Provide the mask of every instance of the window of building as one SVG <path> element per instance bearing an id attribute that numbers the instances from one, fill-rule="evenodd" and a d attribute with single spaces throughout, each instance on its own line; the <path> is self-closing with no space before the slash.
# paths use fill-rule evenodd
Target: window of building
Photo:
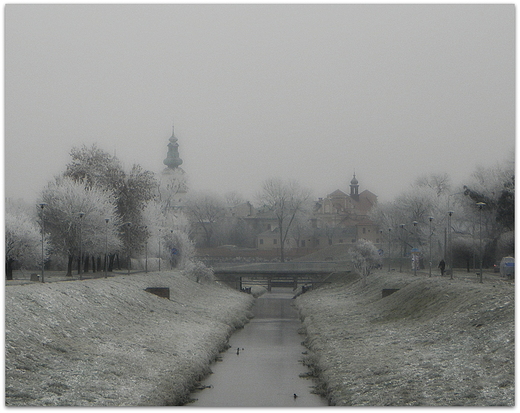
<path id="1" fill-rule="evenodd" d="M 343 243 L 343 239 L 339 239 L 339 243 Z"/>
<path id="2" fill-rule="evenodd" d="M 366 228 L 363 228 L 362 231 L 364 235 L 366 232 Z"/>
<path id="3" fill-rule="evenodd" d="M 355 243 L 356 241 L 356 239 L 352 239 L 352 243 Z"/>
<path id="4" fill-rule="evenodd" d="M 273 244 L 276 245 L 277 243 L 277 239 L 273 239 Z"/>
<path id="5" fill-rule="evenodd" d="M 264 241 L 263 239 L 259 239 L 259 244 L 262 245 L 263 245 Z"/>
<path id="6" fill-rule="evenodd" d="M 301 243 L 301 247 L 305 247 L 305 243 L 306 244 L 305 240 L 302 240 Z"/>
<path id="7" fill-rule="evenodd" d="M 332 239 L 329 239 L 328 242 L 329 245 L 332 245 L 333 243 Z"/>

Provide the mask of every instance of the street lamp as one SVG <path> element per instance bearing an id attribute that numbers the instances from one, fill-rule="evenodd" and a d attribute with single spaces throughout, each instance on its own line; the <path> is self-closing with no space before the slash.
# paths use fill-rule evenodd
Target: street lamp
<path id="1" fill-rule="evenodd" d="M 44 239 L 45 225 L 44 212 L 44 208 L 47 204 L 43 202 L 39 204 L 39 205 L 42 211 L 42 218 L 41 216 L 42 222 L 42 231 L 41 252 L 41 282 L 44 283 Z"/>
<path id="2" fill-rule="evenodd" d="M 79 240 L 79 279 L 82 280 L 82 219 L 85 215 L 85 213 L 83 212 L 78 212 L 78 215 L 80 219 L 80 223 Z"/>
<path id="3" fill-rule="evenodd" d="M 483 284 L 483 263 L 482 242 L 482 208 L 487 204 L 483 202 L 479 202 L 475 204 L 478 206 L 479 210 L 479 244 L 480 266 L 480 271 L 479 282 Z"/>
<path id="4" fill-rule="evenodd" d="M 147 255 L 148 241 L 145 241 L 145 273 L 147 273 L 148 272 L 147 267 Z"/>
<path id="5" fill-rule="evenodd" d="M 430 225 L 429 230 L 429 277 L 432 277 L 432 234 L 433 236 L 432 227 L 432 222 L 434 218 L 431 215 L 429 218 Z"/>
<path id="6" fill-rule="evenodd" d="M 147 252 L 148 242 L 146 239 L 145 244 L 145 273 L 149 272 L 147 270 Z M 145 233 L 147 230 L 147 226 L 144 226 Z M 147 234 L 146 235 L 147 237 Z"/>
<path id="7" fill-rule="evenodd" d="M 402 253 L 404 256 L 405 250 L 405 243 L 403 235 L 402 235 L 404 231 L 405 224 L 401 224 L 399 225 L 402 231 L 401 230 L 401 235 L 403 243 L 403 248 Z M 401 257 L 399 261 L 400 261 L 400 274 L 402 271 L 402 258 L 404 257 Z"/>
<path id="8" fill-rule="evenodd" d="M 452 252 L 452 234 L 451 236 L 452 231 L 451 218 L 454 212 L 452 211 L 448 211 L 448 268 L 450 272 L 450 279 L 453 279 L 453 271 Z"/>
<path id="9" fill-rule="evenodd" d="M 159 228 L 159 259 L 158 270 L 160 273 L 161 269 L 161 228 Z"/>
<path id="10" fill-rule="evenodd" d="M 105 228 L 105 261 L 104 259 L 105 278 L 109 277 L 108 276 L 108 228 L 109 218 L 105 218 L 106 225 Z"/>
<path id="11" fill-rule="evenodd" d="M 418 275 L 417 274 L 418 258 L 418 246 L 413 249 L 416 251 L 413 251 L 413 264 L 414 276 Z M 413 225 L 416 238 L 418 239 L 417 232 L 417 227 L 418 223 L 417 221 L 413 221 Z M 418 240 L 417 243 L 419 244 Z"/>
<path id="12" fill-rule="evenodd" d="M 125 223 L 125 224 L 127 228 L 126 232 L 127 236 L 127 244 L 128 252 L 127 250 L 128 255 L 127 266 L 128 271 L 128 275 L 130 275 L 131 258 L 130 257 L 130 230 L 131 222 L 130 222 Z"/>
<path id="13" fill-rule="evenodd" d="M 390 273 L 391 269 L 391 253 L 390 255 L 391 249 L 391 228 L 388 228 L 388 234 L 389 232 L 388 239 L 388 260 L 389 258 L 388 266 L 388 270 Z"/>

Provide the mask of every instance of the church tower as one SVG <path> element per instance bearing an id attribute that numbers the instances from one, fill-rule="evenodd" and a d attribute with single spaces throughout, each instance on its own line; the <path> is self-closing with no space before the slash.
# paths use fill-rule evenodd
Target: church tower
<path id="1" fill-rule="evenodd" d="M 358 181 L 356 178 L 355 174 L 354 172 L 353 178 L 350 182 L 350 197 L 357 201 L 359 200 L 359 186 Z"/>
<path id="2" fill-rule="evenodd" d="M 162 162 L 171 169 L 175 169 L 181 165 L 183 161 L 179 156 L 179 152 L 178 150 L 179 144 L 177 143 L 178 139 L 174 136 L 174 128 L 172 125 L 172 135 L 169 139 L 168 150 L 166 159 Z"/>
<path id="3" fill-rule="evenodd" d="M 160 200 L 163 208 L 167 210 L 183 208 L 188 189 L 188 183 L 186 173 L 180 166 L 183 162 L 179 155 L 179 147 L 178 140 L 174 133 L 174 128 L 172 125 L 172 134 L 169 139 L 167 156 L 162 163 L 168 167 L 163 170 L 159 177 L 158 199 Z"/>

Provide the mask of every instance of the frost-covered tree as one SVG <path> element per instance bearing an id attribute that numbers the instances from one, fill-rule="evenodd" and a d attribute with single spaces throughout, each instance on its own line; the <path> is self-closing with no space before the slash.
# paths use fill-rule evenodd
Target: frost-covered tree
<path id="1" fill-rule="evenodd" d="M 160 203 L 163 209 L 178 209 L 179 206 L 183 205 L 188 189 L 188 179 L 186 173 L 180 168 L 170 169 L 172 168 L 168 168 L 159 175 L 157 187 L 157 199 Z"/>
<path id="2" fill-rule="evenodd" d="M 197 283 L 203 284 L 204 283 L 214 282 L 214 274 L 213 269 L 205 265 L 200 261 L 189 261 L 182 272 L 189 278 L 193 278 Z"/>
<path id="3" fill-rule="evenodd" d="M 185 211 L 192 225 L 192 231 L 196 232 L 200 229 L 203 234 L 203 242 L 204 246 L 208 247 L 212 246 L 215 235 L 219 228 L 223 223 L 223 219 L 225 215 L 225 205 L 224 201 L 219 195 L 205 192 L 194 192 L 189 195 L 185 205 Z"/>
<path id="4" fill-rule="evenodd" d="M 419 177 L 409 190 L 397 195 L 393 202 L 380 203 L 372 210 L 370 215 L 390 238 L 392 245 L 391 250 L 393 256 L 408 256 L 412 247 L 419 248 L 422 254 L 429 250 L 432 245 L 432 258 L 440 258 L 444 256 L 446 234 L 448 233 L 448 211 L 452 211 L 451 221 L 451 232 L 458 234 L 471 234 L 471 228 L 465 220 L 461 201 L 463 197 L 462 188 L 458 191 L 451 186 L 449 178 L 446 174 L 432 174 Z"/>
<path id="5" fill-rule="evenodd" d="M 484 256 L 485 265 L 491 265 L 493 261 L 499 259 L 502 252 L 498 247 L 499 240 L 504 236 L 509 239 L 515 238 L 511 235 L 507 237 L 503 235 L 514 230 L 514 160 L 488 167 L 479 166 L 464 185 L 464 199 L 462 203 L 466 220 L 473 223 L 476 234 L 480 229 L 480 221 L 482 217 L 482 236 L 485 241 Z M 486 205 L 480 210 L 477 205 L 478 202 L 482 202 Z M 501 246 L 506 245 L 502 242 Z"/>
<path id="6" fill-rule="evenodd" d="M 370 240 L 360 239 L 353 244 L 349 251 L 349 255 L 353 265 L 356 270 L 362 278 L 363 286 L 366 286 L 366 279 L 370 274 L 372 269 L 376 268 L 381 262 L 381 258 L 379 255 L 378 250 Z"/>
<path id="7" fill-rule="evenodd" d="M 444 173 L 435 173 L 423 175 L 417 178 L 413 186 L 419 188 L 428 188 L 434 191 L 435 194 L 439 197 L 450 193 L 452 188 L 451 180 L 448 174 Z"/>
<path id="8" fill-rule="evenodd" d="M 113 156 L 94 145 L 90 147 L 84 145 L 81 147 L 73 147 L 70 153 L 72 160 L 66 167 L 64 175 L 76 182 L 83 182 L 87 188 L 95 187 L 109 190 L 115 195 L 119 191 L 125 177 L 125 173 L 119 160 Z"/>
<path id="9" fill-rule="evenodd" d="M 74 258 L 78 256 L 80 249 L 80 230 L 81 238 L 82 261 L 88 265 L 87 257 L 105 254 L 105 239 L 108 244 L 108 250 L 113 253 L 120 248 L 119 232 L 120 220 L 116 213 L 115 199 L 111 193 L 95 187 L 87 187 L 81 182 L 76 182 L 66 177 L 58 177 L 43 190 L 41 198 L 46 204 L 45 211 L 45 227 L 50 235 L 50 241 L 55 252 L 65 254 L 68 258 L 67 276 L 72 276 L 72 267 Z"/>
<path id="10" fill-rule="evenodd" d="M 165 209 L 162 202 L 151 201 L 147 205 L 143 212 L 143 223 L 147 226 L 150 236 L 148 240 L 148 249 L 149 253 L 156 257 L 167 260 L 171 265 L 182 269 L 188 261 L 193 259 L 195 251 L 193 243 L 189 238 L 189 232 L 190 224 L 184 213 L 171 209 Z"/>
<path id="11" fill-rule="evenodd" d="M 123 227 L 119 230 L 122 235 L 121 240 L 126 251 L 140 251 L 149 234 L 144 228 L 142 221 L 142 213 L 147 203 L 155 197 L 157 181 L 153 173 L 143 169 L 139 164 L 134 164 L 129 172 L 125 171 L 117 158 L 100 149 L 95 145 L 88 147 L 84 145 L 80 148 L 72 148 L 71 153 L 72 160 L 67 166 L 64 175 L 70 178 L 75 182 L 81 183 L 88 189 L 96 188 L 109 192 L 115 200 L 116 212 L 122 225 L 130 221 L 132 225 Z M 125 235 L 128 230 L 130 236 Z"/>
<path id="12" fill-rule="evenodd" d="M 30 215 L 20 210 L 10 210 L 6 207 L 5 222 L 5 251 L 6 277 L 9 281 L 13 279 L 13 265 L 16 261 L 20 266 L 28 268 L 36 268 L 41 265 L 42 255 L 42 241 L 41 228 Z M 46 259 L 48 250 L 48 243 L 46 237 L 43 241 L 44 255 L 44 260 Z"/>
<path id="13" fill-rule="evenodd" d="M 510 180 L 506 181 L 503 188 L 500 196 L 497 201 L 497 215 L 496 220 L 498 224 L 502 226 L 505 230 L 514 231 L 515 223 L 515 201 L 514 203 L 515 196 L 515 185 L 514 174 Z"/>
<path id="14" fill-rule="evenodd" d="M 225 199 L 226 205 L 231 207 L 236 206 L 242 204 L 246 202 L 242 195 L 236 191 L 232 191 L 225 194 Z"/>
<path id="15" fill-rule="evenodd" d="M 302 187 L 297 181 L 284 181 L 278 178 L 270 178 L 263 183 L 261 191 L 258 196 L 259 203 L 264 206 L 273 213 L 276 218 L 279 232 L 280 250 L 280 258 L 281 262 L 285 261 L 284 249 L 287 238 L 289 236 L 291 228 L 298 216 L 306 213 L 311 208 L 310 201 L 311 194 L 309 190 Z"/>
<path id="16" fill-rule="evenodd" d="M 302 241 L 309 236 L 311 229 L 310 221 L 311 219 L 311 210 L 307 208 L 300 214 L 298 214 L 293 223 L 289 232 L 291 237 L 294 241 L 295 245 L 302 248 Z M 306 245 L 306 247 L 310 247 L 310 245 Z"/>

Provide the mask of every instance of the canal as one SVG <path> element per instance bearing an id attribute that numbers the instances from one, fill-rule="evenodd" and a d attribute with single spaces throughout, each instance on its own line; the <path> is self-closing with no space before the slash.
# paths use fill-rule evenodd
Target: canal
<path id="1" fill-rule="evenodd" d="M 329 405 L 325 399 L 312 392 L 313 380 L 299 377 L 307 372 L 307 368 L 301 363 L 305 349 L 301 344 L 303 336 L 298 334 L 298 330 L 301 326 L 296 309 L 292 306 L 294 293 L 291 288 L 275 288 L 258 298 L 253 310 L 255 316 L 245 327 L 234 334 L 229 341 L 231 348 L 222 355 L 222 360 L 212 366 L 213 374 L 201 383 L 208 388 L 194 392 L 191 396 L 195 401 L 188 406 L 196 407 L 321 407 Z"/>

